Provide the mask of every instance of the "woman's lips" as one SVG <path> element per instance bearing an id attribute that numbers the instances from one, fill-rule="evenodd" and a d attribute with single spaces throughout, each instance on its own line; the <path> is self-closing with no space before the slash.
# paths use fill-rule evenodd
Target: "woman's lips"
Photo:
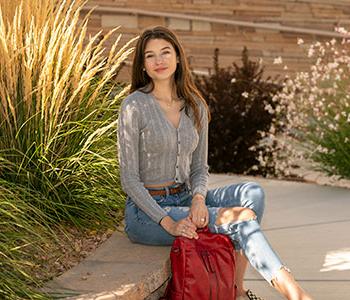
<path id="1" fill-rule="evenodd" d="M 162 72 L 167 69 L 166 67 L 164 68 L 158 68 L 154 70 L 157 72 Z"/>

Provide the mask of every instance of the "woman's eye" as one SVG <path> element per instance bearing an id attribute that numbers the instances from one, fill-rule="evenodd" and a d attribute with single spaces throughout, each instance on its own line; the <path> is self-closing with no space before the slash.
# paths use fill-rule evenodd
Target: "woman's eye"
<path id="1" fill-rule="evenodd" d="M 146 58 L 150 58 L 154 56 L 153 55 L 150 55 L 146 56 Z"/>

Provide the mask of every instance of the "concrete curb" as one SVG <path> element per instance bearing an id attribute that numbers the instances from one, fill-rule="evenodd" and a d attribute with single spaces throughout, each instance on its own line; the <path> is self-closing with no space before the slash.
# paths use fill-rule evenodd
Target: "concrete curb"
<path id="1" fill-rule="evenodd" d="M 169 277 L 170 271 L 169 255 L 170 247 L 157 247 L 135 244 L 131 243 L 124 233 L 117 231 L 91 255 L 79 264 L 53 280 L 46 285 L 43 291 L 57 295 L 62 298 L 76 300 L 85 300 L 89 299 L 104 300 L 120 299 L 137 300 L 145 299 L 162 286 Z"/>
<path id="2" fill-rule="evenodd" d="M 301 166 L 297 168 L 291 170 L 291 175 L 299 178 L 308 183 L 312 183 L 323 186 L 329 186 L 346 188 L 350 189 L 350 181 L 349 179 L 345 179 L 335 175 L 331 176 L 327 176 L 327 175 L 318 171 L 314 170 L 310 166 L 307 168 Z"/>

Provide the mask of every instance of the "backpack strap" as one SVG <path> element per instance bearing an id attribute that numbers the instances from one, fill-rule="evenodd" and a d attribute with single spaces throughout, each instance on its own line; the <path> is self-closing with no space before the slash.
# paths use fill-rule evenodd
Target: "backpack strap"
<path id="1" fill-rule="evenodd" d="M 169 300 L 171 295 L 171 287 L 172 277 L 170 277 L 167 284 L 165 291 L 163 296 L 158 299 L 160 300 Z"/>

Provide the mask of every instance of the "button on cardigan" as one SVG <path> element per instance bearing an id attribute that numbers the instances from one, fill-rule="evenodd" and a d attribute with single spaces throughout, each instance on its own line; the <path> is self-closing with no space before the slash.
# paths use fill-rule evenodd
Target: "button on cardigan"
<path id="1" fill-rule="evenodd" d="M 194 125 L 194 114 L 189 106 L 187 114 L 184 108 L 181 111 L 178 129 L 169 121 L 160 105 L 151 93 L 147 94 L 136 90 L 124 99 L 120 108 L 118 122 L 118 156 L 120 168 L 120 175 L 122 188 L 135 204 L 157 223 L 168 214 L 164 209 L 159 206 L 144 186 L 150 184 L 160 184 L 171 181 L 187 184 L 194 195 L 198 193 L 206 197 L 208 178 L 208 166 L 207 162 L 208 150 L 208 117 L 203 103 L 198 99 L 202 129 L 198 132 Z"/>

